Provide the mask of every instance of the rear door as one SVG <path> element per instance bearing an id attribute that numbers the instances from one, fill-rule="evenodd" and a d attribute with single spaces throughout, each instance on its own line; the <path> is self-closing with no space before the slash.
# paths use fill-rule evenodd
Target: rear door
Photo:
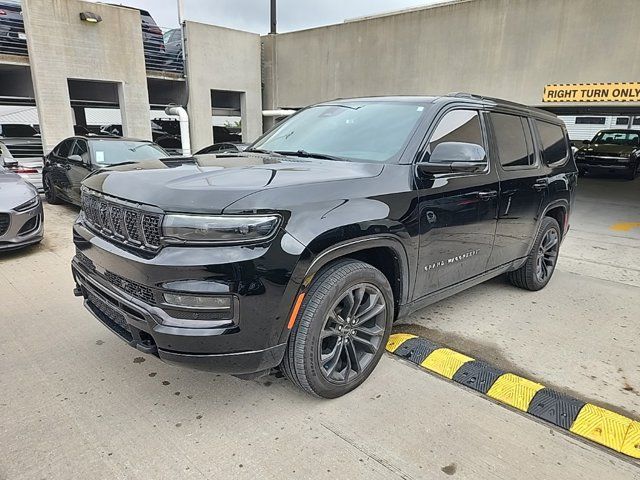
<path id="1" fill-rule="evenodd" d="M 498 198 L 498 176 L 492 163 L 488 157 L 484 171 L 475 173 L 456 173 L 436 174 L 431 177 L 426 177 L 416 174 L 415 180 L 419 193 L 419 207 L 420 236 L 418 270 L 414 295 L 416 299 L 484 273 L 493 246 L 496 224 L 496 213 Z M 453 108 L 442 115 L 428 141 L 423 161 L 428 163 L 431 152 L 440 142 L 461 142 L 479 145 L 488 151 L 488 141 L 481 112 L 474 108 Z"/>
<path id="2" fill-rule="evenodd" d="M 504 112 L 491 112 L 489 116 L 491 128 L 491 140 L 497 155 L 500 184 L 500 196 L 495 243 L 488 267 L 491 268 L 499 266 L 528 255 L 530 246 L 536 233 L 538 219 L 548 194 L 548 169 L 540 160 L 534 138 L 532 121 L 525 116 Z"/>

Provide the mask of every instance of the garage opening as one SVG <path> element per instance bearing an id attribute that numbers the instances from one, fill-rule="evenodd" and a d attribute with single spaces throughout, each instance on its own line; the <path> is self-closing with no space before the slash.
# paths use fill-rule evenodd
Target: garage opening
<path id="1" fill-rule="evenodd" d="M 245 92 L 221 90 L 211 90 L 212 119 L 213 137 L 215 143 L 241 143 L 243 140 L 243 127 L 242 120 L 243 116 Z"/>

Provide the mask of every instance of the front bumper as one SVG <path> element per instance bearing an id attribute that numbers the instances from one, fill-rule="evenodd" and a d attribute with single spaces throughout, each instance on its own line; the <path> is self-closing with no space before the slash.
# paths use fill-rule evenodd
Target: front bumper
<path id="1" fill-rule="evenodd" d="M 205 256 L 199 255 L 197 248 L 167 247 L 153 258 L 142 258 L 96 235 L 78 222 L 74 227 L 74 240 L 78 251 L 72 262 L 73 275 L 77 286 L 74 294 L 84 297 L 84 305 L 98 320 L 131 346 L 143 352 L 155 355 L 167 363 L 178 364 L 202 370 L 238 375 L 249 375 L 268 370 L 280 364 L 286 348 L 286 338 L 282 335 L 286 325 L 286 314 L 280 314 L 281 303 L 287 304 L 285 291 L 291 285 L 287 276 L 274 277 L 273 272 L 264 272 L 264 262 L 269 263 L 270 249 L 245 248 L 241 247 L 210 249 Z M 162 303 L 162 293 L 174 289 L 191 294 L 204 291 L 232 295 L 235 303 L 233 318 L 206 323 L 207 327 L 199 327 L 187 307 L 179 315 Z M 151 289 L 145 299 L 129 285 L 136 285 Z M 113 280 L 113 273 L 130 283 L 116 285 Z M 178 318 L 191 318 L 181 326 L 175 324 Z M 282 259 L 282 252 L 273 252 Z"/>
<path id="2" fill-rule="evenodd" d="M 6 251 L 21 248 L 38 243 L 43 239 L 44 233 L 44 215 L 41 201 L 37 206 L 28 211 L 19 213 L 14 211 L 6 212 L 9 216 L 9 224 L 8 228 L 4 233 L 0 232 L 0 251 Z"/>
<path id="3" fill-rule="evenodd" d="M 576 164 L 580 171 L 602 171 L 617 172 L 630 171 L 635 167 L 635 163 L 631 160 L 623 162 L 619 162 L 619 157 L 587 157 L 580 159 L 576 159 Z"/>

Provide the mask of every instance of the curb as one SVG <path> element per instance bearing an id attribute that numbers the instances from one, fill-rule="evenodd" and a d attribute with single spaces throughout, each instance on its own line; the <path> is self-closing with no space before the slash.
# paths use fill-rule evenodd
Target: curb
<path id="1" fill-rule="evenodd" d="M 640 422 L 592 404 L 582 401 L 547 388 L 543 385 L 508 372 L 503 371 L 485 363 L 436 344 L 427 339 L 410 334 L 391 334 L 386 347 L 388 351 L 426 369 L 486 395 L 499 402 L 529 414 L 579 436 L 636 459 L 640 459 Z"/>

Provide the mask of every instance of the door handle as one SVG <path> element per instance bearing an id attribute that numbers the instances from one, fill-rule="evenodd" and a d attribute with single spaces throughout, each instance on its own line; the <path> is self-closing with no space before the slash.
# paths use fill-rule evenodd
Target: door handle
<path id="1" fill-rule="evenodd" d="M 549 184 L 549 180 L 546 178 L 539 178 L 541 179 L 537 179 L 535 183 L 533 184 L 532 188 L 537 191 L 541 191 L 547 188 Z"/>
<path id="2" fill-rule="evenodd" d="M 486 201 L 491 199 L 497 197 L 498 193 L 497 191 L 493 190 L 491 191 L 485 191 L 479 192 L 477 193 L 477 197 L 481 200 Z"/>

